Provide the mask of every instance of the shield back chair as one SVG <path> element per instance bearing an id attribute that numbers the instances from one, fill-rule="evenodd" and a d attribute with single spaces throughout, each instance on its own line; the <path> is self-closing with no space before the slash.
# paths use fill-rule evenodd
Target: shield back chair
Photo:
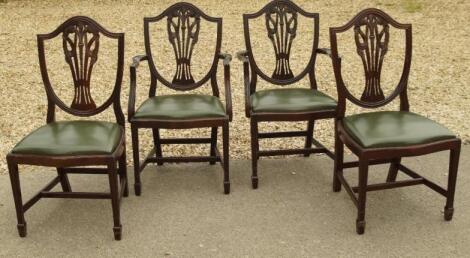
<path id="1" fill-rule="evenodd" d="M 334 154 L 313 138 L 314 126 L 316 120 L 320 119 L 335 118 L 337 104 L 334 99 L 318 90 L 315 75 L 315 63 L 317 54 L 331 55 L 329 49 L 318 49 L 319 33 L 319 13 L 309 13 L 290 1 L 282 0 L 273 0 L 256 13 L 248 14 L 243 14 L 244 31 L 246 51 L 238 52 L 237 56 L 243 63 L 245 94 L 245 115 L 250 118 L 252 162 L 252 186 L 255 190 L 258 186 L 257 161 L 263 156 L 289 155 L 302 154 L 307 157 L 312 153 L 325 153 L 334 160 Z M 252 43 L 250 37 L 250 20 L 256 19 L 264 15 L 266 27 L 266 35 L 273 44 L 276 61 L 275 69 L 270 77 L 259 68 L 252 51 Z M 297 75 L 293 74 L 290 67 L 290 57 L 291 47 L 296 38 L 298 16 L 302 16 L 312 22 L 313 43 L 309 61 L 304 70 Z M 305 137 L 305 147 L 301 149 L 259 150 L 259 139 L 270 138 L 283 138 L 286 137 Z M 303 131 L 273 132 L 258 132 L 258 123 L 271 121 L 307 121 L 307 129 Z M 256 91 L 258 77 L 273 85 L 286 86 L 291 85 L 306 77 L 307 75 L 311 84 L 309 89 L 287 87 L 278 89 Z"/>
<path id="2" fill-rule="evenodd" d="M 156 163 L 161 166 L 165 163 L 192 162 L 208 162 L 212 164 L 220 161 L 224 172 L 224 194 L 230 193 L 229 171 L 229 123 L 232 119 L 232 111 L 230 81 L 230 67 L 231 55 L 220 53 L 222 37 L 222 18 L 210 17 L 192 4 L 181 2 L 171 6 L 158 16 L 144 19 L 144 27 L 146 55 L 134 57 L 130 70 L 131 75 L 128 116 L 131 127 L 133 150 L 135 185 L 135 195 L 141 195 L 141 173 L 148 163 Z M 150 38 L 151 34 L 150 23 L 166 22 L 168 39 L 174 50 L 176 62 L 176 70 L 172 80 L 167 80 L 157 69 L 152 55 Z M 195 45 L 197 44 L 200 30 L 204 23 L 211 23 L 216 25 L 215 53 L 209 70 L 202 79 L 196 81 L 191 72 L 191 59 Z M 210 156 L 163 157 L 161 144 L 210 144 Z M 135 111 L 136 91 L 136 70 L 141 61 L 147 61 L 149 65 L 151 82 L 150 83 L 148 98 Z M 200 128 L 211 127 L 211 138 L 160 138 L 160 129 L 179 129 Z M 139 149 L 138 132 L 139 128 L 151 128 L 153 133 L 154 147 L 141 164 L 139 158 Z M 225 93 L 225 109 L 220 99 L 216 75 L 219 60 L 223 60 Z M 185 93 L 202 86 L 210 81 L 213 95 L 191 94 Z M 157 96 L 157 81 L 169 88 L 183 93 L 172 95 L 163 95 Z M 218 127 L 222 127 L 223 149 L 223 158 L 217 148 L 217 135 Z"/>
<path id="3" fill-rule="evenodd" d="M 124 33 L 111 33 L 89 17 L 77 16 L 69 19 L 49 34 L 42 34 L 37 36 L 40 68 L 47 95 L 47 124 L 37 129 L 21 140 L 7 156 L 7 161 L 17 215 L 19 236 L 25 237 L 27 233 L 26 223 L 24 213 L 42 198 L 64 198 L 107 199 L 111 200 L 114 221 L 114 238 L 120 241 L 122 228 L 120 220 L 120 201 L 123 196 L 128 196 L 124 125 L 125 119 L 120 106 L 120 94 L 123 71 L 124 49 Z M 103 36 L 117 42 L 117 66 L 114 87 L 111 95 L 101 106 L 97 106 L 92 98 L 90 81 L 93 68 L 98 59 L 100 40 Z M 64 103 L 56 94 L 49 78 L 44 43 L 57 37 L 61 37 L 65 60 L 70 68 L 74 86 L 74 97 L 70 106 Z M 18 169 L 19 164 L 53 167 L 57 169 L 57 176 L 27 202 L 23 204 Z M 69 183 L 68 174 L 107 174 L 109 178 L 110 192 L 73 192 Z M 69 114 L 80 117 L 91 117 L 98 114 L 107 109 L 112 105 L 117 123 L 92 120 L 62 121 L 55 121 L 55 111 L 57 107 Z M 63 192 L 51 191 L 57 184 L 61 185 Z"/>
<path id="4" fill-rule="evenodd" d="M 357 208 L 356 230 L 358 234 L 363 234 L 365 229 L 365 218 L 366 192 L 392 188 L 423 184 L 447 198 L 443 217 L 448 221 L 452 219 L 454 197 L 461 142 L 453 133 L 443 126 L 429 119 L 409 111 L 409 104 L 407 94 L 407 88 L 412 52 L 412 29 L 411 24 L 401 24 L 379 9 L 366 9 L 357 14 L 354 18 L 342 27 L 330 28 L 330 37 L 332 56 L 338 94 L 338 117 L 336 122 L 335 151 L 337 157 L 334 168 L 333 190 L 338 193 L 343 185 Z M 365 79 L 365 86 L 362 94 L 359 99 L 351 93 L 343 79 L 341 70 L 342 62 L 338 52 L 337 34 L 349 33 L 352 29 L 357 52 L 363 64 Z M 401 157 L 407 157 L 418 156 L 450 149 L 450 159 L 447 190 L 415 172 L 401 163 Z M 405 40 L 404 63 L 401 77 L 397 85 L 389 95 L 385 96 L 381 86 L 381 75 L 384 58 L 389 50 L 390 30 L 397 31 L 403 31 Z M 382 107 L 396 98 L 400 98 L 400 111 L 377 111 L 345 116 L 346 106 L 346 100 L 363 108 L 372 109 Z M 385 183 L 368 184 L 368 165 L 384 164 L 391 163 Z M 343 175 L 343 169 L 356 167 L 359 169 L 358 186 L 350 187 Z M 344 144 L 358 157 L 358 161 L 344 162 Z M 411 178 L 406 180 L 396 181 L 398 170 Z"/>

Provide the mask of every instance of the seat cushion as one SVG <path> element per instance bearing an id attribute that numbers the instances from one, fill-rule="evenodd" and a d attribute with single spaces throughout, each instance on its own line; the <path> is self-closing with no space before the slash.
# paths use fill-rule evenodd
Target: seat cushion
<path id="1" fill-rule="evenodd" d="M 24 138 L 13 148 L 12 153 L 19 154 L 48 155 L 86 155 L 111 154 L 116 148 L 119 143 L 122 133 L 122 129 L 118 124 L 114 123 L 98 121 L 63 121 L 50 123 L 37 129 Z"/>
<path id="2" fill-rule="evenodd" d="M 254 112 L 278 113 L 301 112 L 336 109 L 337 104 L 335 100 L 322 92 L 316 90 L 297 88 L 287 88 L 285 89 L 278 89 L 262 90 L 255 93 L 251 96 L 252 110 Z"/>
<path id="3" fill-rule="evenodd" d="M 383 111 L 381 112 L 363 113 L 350 116 L 344 118 L 343 123 L 345 130 L 362 146 L 366 148 L 395 147 L 402 147 L 433 142 L 441 140 L 451 139 L 456 137 L 450 130 L 434 121 L 427 118 L 411 112 L 397 111 Z"/>
<path id="4" fill-rule="evenodd" d="M 151 119 L 174 120 L 189 119 L 206 118 L 225 117 L 226 115 L 223 105 L 218 97 L 208 95 L 188 94 L 179 94 L 177 95 L 165 95 L 153 97 L 148 99 L 139 107 L 134 116 L 137 119 Z"/>

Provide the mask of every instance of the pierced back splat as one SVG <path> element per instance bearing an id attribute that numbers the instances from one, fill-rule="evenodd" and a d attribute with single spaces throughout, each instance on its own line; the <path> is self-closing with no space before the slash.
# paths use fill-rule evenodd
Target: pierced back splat
<path id="1" fill-rule="evenodd" d="M 265 17 L 268 36 L 272 43 L 275 51 L 276 59 L 276 64 L 275 69 L 272 75 L 272 79 L 285 80 L 290 79 L 294 77 L 290 67 L 289 60 L 291 47 L 293 39 L 296 37 L 297 23 L 297 12 L 285 4 L 281 3 L 274 6 L 266 12 Z"/>
<path id="2" fill-rule="evenodd" d="M 190 69 L 192 53 L 196 42 L 197 44 L 200 27 L 200 15 L 188 8 L 181 7 L 175 10 L 170 14 L 168 15 L 167 26 L 169 40 L 173 47 L 176 59 L 176 71 L 172 82 L 175 84 L 184 84 L 182 85 L 192 84 L 195 82 Z"/>
<path id="3" fill-rule="evenodd" d="M 96 105 L 90 93 L 90 82 L 93 66 L 96 62 L 98 57 L 99 43 L 99 31 L 88 24 L 78 23 L 79 24 L 72 25 L 66 28 L 63 33 L 63 47 L 66 61 L 70 67 L 74 83 L 75 94 L 71 106 L 72 109 L 81 110 L 83 111 L 96 109 Z"/>
<path id="4" fill-rule="evenodd" d="M 385 20 L 378 16 L 373 14 L 370 14 L 363 17 L 354 27 L 355 40 L 358 54 L 361 58 L 364 66 L 365 76 L 365 88 L 360 101 L 371 102 L 381 101 L 385 99 L 380 83 L 380 79 L 383 61 L 384 57 L 388 50 L 389 36 L 389 25 Z"/>

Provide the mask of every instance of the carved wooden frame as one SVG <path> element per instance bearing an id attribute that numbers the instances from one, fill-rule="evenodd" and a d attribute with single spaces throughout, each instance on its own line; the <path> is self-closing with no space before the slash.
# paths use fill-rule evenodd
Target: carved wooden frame
<path id="1" fill-rule="evenodd" d="M 232 111 L 230 77 L 230 66 L 231 56 L 220 52 L 222 37 L 222 19 L 209 16 L 190 3 L 180 2 L 169 7 L 159 15 L 155 17 L 144 18 L 144 30 L 146 55 L 135 56 L 130 67 L 130 73 L 131 79 L 128 112 L 128 119 L 131 124 L 131 131 L 132 135 L 135 183 L 134 187 L 136 195 L 141 195 L 141 173 L 149 162 L 160 164 L 178 162 L 208 162 L 212 165 L 220 161 L 224 171 L 224 194 L 230 193 L 229 169 L 229 123 L 232 119 Z M 187 14 L 196 20 L 203 19 L 207 22 L 215 23 L 217 27 L 215 52 L 211 67 L 205 76 L 200 81 L 194 81 L 192 76 L 177 81 L 176 71 L 172 83 L 164 78 L 158 71 L 154 62 L 150 42 L 150 23 L 157 22 L 167 18 L 167 30 L 170 43 L 177 38 L 174 34 L 176 30 L 174 27 L 176 23 L 172 19 L 178 15 Z M 226 117 L 214 118 L 186 119 L 178 120 L 146 119 L 135 118 L 136 76 L 137 68 L 142 61 L 148 62 L 151 77 L 148 98 L 156 96 L 157 90 L 157 82 L 177 91 L 189 91 L 202 86 L 210 80 L 213 96 L 219 97 L 219 89 L 216 76 L 219 60 L 223 60 L 224 71 Z M 168 157 L 163 157 L 161 144 L 210 144 L 210 156 Z M 160 128 L 172 129 L 203 128 L 204 127 L 211 127 L 211 138 L 176 138 L 162 139 L 159 132 Z M 154 147 L 141 164 L 139 152 L 138 128 L 152 128 L 154 143 Z M 187 68 L 180 68 L 190 72 L 190 58 L 194 44 L 186 45 L 188 55 L 181 55 L 173 43 L 177 67 L 187 64 Z M 222 156 L 217 148 L 217 135 L 218 127 L 222 127 L 223 149 Z M 199 20 L 196 25 L 185 18 L 179 18 L 188 22 L 187 29 L 195 25 L 199 31 Z M 178 58 L 182 56 L 184 60 Z"/>
<path id="2" fill-rule="evenodd" d="M 297 82 L 308 75 L 310 82 L 310 88 L 317 91 L 317 85 L 315 77 L 315 63 L 317 54 L 324 54 L 330 56 L 330 50 L 318 48 L 319 34 L 319 14 L 308 12 L 302 9 L 293 2 L 285 0 L 275 0 L 270 2 L 259 11 L 251 14 L 243 14 L 245 43 L 247 50 L 238 53 L 237 56 L 243 63 L 243 68 L 245 92 L 245 111 L 246 117 L 250 118 L 251 136 L 252 166 L 252 186 L 255 190 L 258 186 L 257 162 L 259 158 L 263 156 L 290 155 L 302 154 L 306 157 L 313 153 L 324 153 L 334 160 L 334 154 L 324 146 L 313 138 L 315 120 L 334 118 L 336 115 L 336 109 L 330 109 L 318 111 L 281 113 L 267 112 L 252 112 L 250 96 L 256 92 L 256 87 L 258 76 L 270 83 L 275 85 L 286 86 Z M 276 57 L 277 61 L 283 58 L 288 59 L 293 38 L 284 39 L 285 47 L 283 52 L 278 51 L 275 42 L 280 35 L 276 35 L 276 40 L 274 40 L 273 31 L 273 19 L 270 15 L 281 12 L 279 10 L 290 13 L 296 13 L 291 16 L 280 15 L 287 21 L 297 18 L 298 14 L 313 20 L 313 35 L 312 52 L 308 63 L 304 70 L 299 74 L 295 76 L 290 72 L 276 75 L 276 70 L 271 77 L 267 75 L 259 68 L 253 55 L 250 34 L 249 20 L 265 15 L 268 36 L 271 40 L 275 49 Z M 301 149 L 269 150 L 259 150 L 259 139 L 270 138 L 288 138 L 291 137 L 306 137 L 305 147 Z M 268 121 L 307 121 L 307 129 L 303 131 L 277 132 L 258 132 L 258 123 Z M 291 33 L 296 33 L 293 24 L 291 28 Z M 280 28 L 276 29 L 279 33 Z"/>
<path id="3" fill-rule="evenodd" d="M 124 33 L 111 33 L 89 17 L 77 16 L 69 19 L 52 32 L 48 34 L 41 34 L 37 36 L 40 68 L 46 91 L 48 105 L 46 122 L 51 123 L 55 121 L 55 106 L 70 114 L 82 117 L 90 117 L 101 113 L 112 104 L 117 122 L 121 128 L 121 139 L 113 153 L 109 155 L 79 155 L 65 156 L 17 154 L 10 152 L 7 156 L 7 160 L 18 222 L 18 232 L 21 237 L 25 237 L 27 233 L 26 224 L 24 213 L 42 198 L 71 198 L 94 199 L 111 199 L 114 224 L 113 228 L 115 240 L 121 240 L 122 228 L 120 221 L 120 199 L 128 195 L 126 158 L 124 124 L 125 120 L 120 104 L 120 92 L 123 73 L 124 51 Z M 111 96 L 101 106 L 96 107 L 91 97 L 84 104 L 76 99 L 69 108 L 55 93 L 49 79 L 44 47 L 44 42 L 62 34 L 64 38 L 63 44 L 67 62 L 73 62 L 76 54 L 71 54 L 67 40 L 69 34 L 75 32 L 80 33 L 89 29 L 93 35 L 92 39 L 95 43 L 88 44 L 98 44 L 96 35 L 101 35 L 118 41 L 117 53 L 118 58 L 115 83 Z M 19 164 L 35 165 L 39 166 L 56 167 L 58 175 L 40 191 L 23 205 L 18 169 Z M 72 192 L 67 174 L 109 174 L 110 193 Z M 79 87 L 89 87 L 89 81 L 79 83 L 75 73 L 78 70 L 80 74 L 91 74 L 92 65 L 88 66 L 89 70 L 85 71 L 87 67 L 83 61 L 83 65 L 78 68 L 71 65 L 71 68 L 75 90 Z M 64 192 L 51 192 L 50 190 L 60 183 Z M 106 168 L 80 168 L 84 166 L 106 166 Z M 90 54 L 88 49 L 81 58 L 86 62 L 86 56 Z M 96 53 L 92 53 L 89 58 L 97 58 Z M 96 45 L 93 50 L 99 51 Z M 118 168 L 115 163 L 119 163 Z"/>
<path id="4" fill-rule="evenodd" d="M 453 204 L 461 144 L 461 140 L 457 138 L 430 143 L 404 147 L 364 148 L 344 129 L 342 120 L 345 116 L 346 106 L 346 100 L 365 108 L 376 108 L 386 105 L 399 96 L 400 100 L 400 111 L 409 111 L 409 106 L 407 94 L 407 86 L 410 69 L 412 50 L 412 37 L 411 24 L 400 24 L 380 9 L 370 8 L 360 12 L 344 26 L 330 28 L 330 39 L 333 64 L 338 93 L 338 116 L 335 122 L 335 152 L 336 156 L 334 168 L 333 185 L 333 190 L 338 193 L 343 185 L 358 210 L 356 222 L 356 230 L 358 234 L 363 234 L 365 229 L 365 216 L 366 192 L 371 191 L 423 184 L 447 198 L 444 213 L 445 220 L 451 220 L 453 215 Z M 383 24 L 405 31 L 405 51 L 404 66 L 400 80 L 394 91 L 388 97 L 364 97 L 364 93 L 359 100 L 349 92 L 343 80 L 341 72 L 341 58 L 338 53 L 337 34 L 345 32 L 354 27 L 365 26 L 374 25 L 373 20 L 371 24 L 367 24 L 369 17 L 375 17 Z M 401 163 L 402 157 L 413 157 L 446 150 L 450 150 L 450 158 L 448 184 L 449 188 L 445 189 L 410 169 Z M 385 183 L 367 184 L 368 172 L 368 165 L 391 163 Z M 343 176 L 343 169 L 359 167 L 359 185 L 352 188 Z M 358 161 L 344 162 L 344 144 L 360 159 Z M 372 74 L 365 71 L 367 88 L 371 79 L 380 79 L 380 74 Z M 409 176 L 409 180 L 396 181 L 398 170 Z M 354 37 L 358 37 L 357 31 Z M 380 72 L 380 69 L 375 72 Z"/>

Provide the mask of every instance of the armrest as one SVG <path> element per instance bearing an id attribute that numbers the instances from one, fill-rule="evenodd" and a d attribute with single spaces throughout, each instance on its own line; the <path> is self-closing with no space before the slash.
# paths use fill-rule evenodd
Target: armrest
<path id="1" fill-rule="evenodd" d="M 141 61 L 143 61 L 148 60 L 146 55 L 139 55 L 132 58 L 133 62 L 130 66 L 130 88 L 128 106 L 128 121 L 130 122 L 135 112 L 136 91 L 136 69 L 139 65 Z"/>
<path id="2" fill-rule="evenodd" d="M 225 96 L 226 102 L 225 100 L 226 107 L 226 111 L 229 117 L 229 121 L 232 121 L 233 117 L 232 106 L 231 87 L 230 76 L 230 63 L 233 57 L 229 54 L 225 53 L 223 54 L 219 54 L 219 59 L 223 59 L 224 71 L 224 80 L 225 92 Z"/>

